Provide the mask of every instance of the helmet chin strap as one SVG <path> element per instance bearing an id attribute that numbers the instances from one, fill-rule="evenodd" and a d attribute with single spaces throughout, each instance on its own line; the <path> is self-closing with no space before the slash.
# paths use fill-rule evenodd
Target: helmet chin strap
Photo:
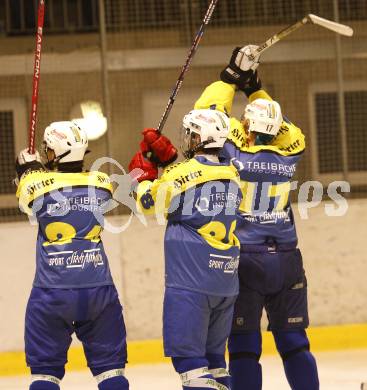
<path id="1" fill-rule="evenodd" d="M 69 150 L 65 152 L 51 161 L 49 159 L 48 161 L 47 150 L 46 153 L 47 162 L 45 165 L 47 169 L 55 169 L 58 165 L 61 159 L 65 157 L 66 156 L 72 152 Z"/>
<path id="2" fill-rule="evenodd" d="M 211 143 L 216 142 L 212 139 L 210 140 L 208 140 L 201 142 L 198 144 L 192 149 L 185 152 L 184 153 L 185 158 L 189 159 L 194 157 L 195 154 L 202 149 L 207 145 Z"/>

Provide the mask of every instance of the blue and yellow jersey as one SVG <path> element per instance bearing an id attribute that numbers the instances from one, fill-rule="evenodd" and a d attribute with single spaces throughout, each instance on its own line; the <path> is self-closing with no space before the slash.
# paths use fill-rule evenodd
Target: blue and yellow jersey
<path id="1" fill-rule="evenodd" d="M 100 172 L 67 173 L 51 172 L 40 170 L 34 170 L 23 175 L 18 186 L 17 195 L 21 209 L 26 213 L 36 218 L 39 224 L 36 254 L 36 273 L 34 281 L 34 287 L 51 288 L 80 288 L 93 287 L 113 284 L 108 262 L 100 236 L 103 228 L 103 215 L 107 202 L 112 198 L 112 187 L 108 176 Z"/>
<path id="2" fill-rule="evenodd" d="M 165 236 L 166 286 L 186 289 L 212 295 L 223 296 L 235 296 L 238 292 L 238 277 L 237 273 L 239 250 L 239 242 L 234 233 L 236 226 L 236 212 L 241 199 L 241 193 L 239 187 L 239 177 L 236 168 L 231 164 L 211 162 L 203 156 L 198 156 L 192 159 L 170 166 L 165 170 L 160 179 L 153 182 L 147 181 L 140 183 L 137 189 L 137 201 L 139 209 L 145 214 L 164 213 L 168 221 Z"/>
<path id="3" fill-rule="evenodd" d="M 244 127 L 238 119 L 230 117 L 231 130 L 220 156 L 223 161 L 231 161 L 237 168 L 240 174 L 243 197 L 239 210 L 241 214 L 236 233 L 242 244 L 261 244 L 271 239 L 281 243 L 298 242 L 289 197 L 291 186 L 290 182 L 296 170 L 296 166 L 305 148 L 305 140 L 302 131 L 292 123 L 284 119 L 279 132 L 270 145 L 249 146 Z M 214 108 L 230 115 L 236 86 L 219 81 L 213 83 L 207 87 L 195 105 L 195 109 Z M 249 97 L 250 102 L 258 98 L 271 99 L 269 95 L 263 90 L 259 90 Z"/>

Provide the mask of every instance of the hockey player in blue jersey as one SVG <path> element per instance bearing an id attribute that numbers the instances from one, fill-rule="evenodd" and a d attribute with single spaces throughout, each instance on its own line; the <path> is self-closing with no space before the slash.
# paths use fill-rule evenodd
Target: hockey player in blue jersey
<path id="1" fill-rule="evenodd" d="M 263 308 L 265 308 L 277 348 L 282 358 L 286 375 L 291 388 L 295 390 L 317 390 L 319 386 L 316 362 L 309 349 L 309 342 L 305 330 L 308 325 L 307 285 L 300 252 L 297 246 L 297 236 L 289 198 L 290 182 L 296 170 L 297 164 L 305 148 L 304 136 L 299 128 L 282 115 L 280 107 L 261 87 L 261 82 L 257 74 L 258 56 L 250 57 L 257 47 L 253 45 L 235 49 L 229 64 L 221 73 L 221 80 L 210 85 L 196 103 L 195 108 L 202 109 L 211 107 L 230 113 L 235 90 L 246 92 L 249 102 L 240 121 L 232 117 L 230 133 L 220 156 L 224 161 L 231 161 L 238 167 L 243 193 L 243 201 L 240 206 L 240 218 L 236 232 L 241 244 L 241 250 L 239 270 L 240 292 L 236 303 L 232 331 L 229 340 L 230 373 L 232 378 L 232 390 L 259 390 L 262 386 L 262 374 L 259 360 L 261 353 L 261 341 L 260 322 Z"/>
<path id="2" fill-rule="evenodd" d="M 183 150 L 188 159 L 180 163 L 168 166 L 164 171 L 161 177 L 157 179 L 157 169 L 154 163 L 144 158 L 142 152 L 138 152 L 131 161 L 129 169 L 140 168 L 145 172 L 139 179 L 140 183 L 137 188 L 137 201 L 140 209 L 144 214 L 165 213 L 168 221 L 165 236 L 165 292 L 163 313 L 163 334 L 165 355 L 172 358 L 173 367 L 180 374 L 183 390 L 231 389 L 224 355 L 226 342 L 230 331 L 235 299 L 238 293 L 238 276 L 237 272 L 239 251 L 239 244 L 234 232 L 236 225 L 236 211 L 241 198 L 238 174 L 234 165 L 218 162 L 218 153 L 225 141 L 229 130 L 229 118 L 220 111 L 210 110 L 193 110 L 183 119 Z M 157 155 L 153 144 L 149 144 L 153 155 Z"/>
<path id="3" fill-rule="evenodd" d="M 103 228 L 101 224 L 105 206 L 112 197 L 112 187 L 108 176 L 101 172 L 83 172 L 83 162 L 88 143 L 86 133 L 73 122 L 54 122 L 44 131 L 44 144 L 48 170 L 41 162 L 38 152 L 30 155 L 26 149 L 20 153 L 16 163 L 16 167 L 19 183 L 17 193 L 21 209 L 36 218 L 39 224 L 36 255 L 36 273 L 26 312 L 25 325 L 25 346 L 26 360 L 32 375 L 30 390 L 60 390 L 59 385 L 64 375 L 71 335 L 75 332 L 78 338 L 82 342 L 88 365 L 98 384 L 99 390 L 127 390 L 129 385 L 124 373 L 126 358 L 126 334 L 122 311 L 117 292 L 112 279 L 107 259 L 100 235 Z"/>

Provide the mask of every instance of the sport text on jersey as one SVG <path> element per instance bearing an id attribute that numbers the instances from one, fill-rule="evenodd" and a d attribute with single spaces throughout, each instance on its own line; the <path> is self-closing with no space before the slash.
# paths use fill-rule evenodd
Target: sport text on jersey
<path id="1" fill-rule="evenodd" d="M 49 215 L 60 216 L 66 215 L 69 211 L 83 211 L 83 210 L 87 211 L 103 213 L 103 207 L 104 200 L 98 197 L 84 196 L 79 196 L 68 198 L 60 194 L 62 200 L 59 200 L 55 203 L 47 203 L 47 212 Z"/>
<path id="2" fill-rule="evenodd" d="M 68 269 L 76 268 L 80 269 L 84 269 L 87 265 L 92 264 L 96 268 L 104 265 L 103 257 L 100 253 L 100 249 L 99 248 L 95 249 L 92 249 L 80 251 L 66 251 L 52 252 L 48 253 L 49 258 L 48 261 L 48 265 L 51 267 L 60 267 Z"/>
<path id="3" fill-rule="evenodd" d="M 245 163 L 247 172 L 251 172 L 264 173 L 276 175 L 282 175 L 292 177 L 296 170 L 296 163 L 290 164 L 281 163 L 262 161 L 246 161 Z"/>
<path id="4" fill-rule="evenodd" d="M 32 195 L 36 192 L 35 191 L 44 189 L 54 184 L 55 183 L 55 179 L 54 178 L 51 178 L 47 179 L 32 183 L 32 185 L 29 185 L 26 190 L 28 194 L 28 195 Z"/>
<path id="5" fill-rule="evenodd" d="M 202 176 L 202 170 L 198 170 L 198 171 L 188 173 L 187 175 L 178 177 L 173 181 L 175 188 L 179 189 L 181 188 L 183 184 L 187 183 L 190 181 L 194 180 L 199 177 Z"/>
<path id="6" fill-rule="evenodd" d="M 210 254 L 210 257 L 208 265 L 210 270 L 220 270 L 227 274 L 232 274 L 237 273 L 239 264 L 239 258 L 238 256 L 234 257 L 215 254 Z"/>

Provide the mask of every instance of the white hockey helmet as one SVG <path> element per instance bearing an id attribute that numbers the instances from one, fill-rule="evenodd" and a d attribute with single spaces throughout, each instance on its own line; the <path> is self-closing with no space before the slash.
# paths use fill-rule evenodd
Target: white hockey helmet
<path id="1" fill-rule="evenodd" d="M 85 154 L 88 146 L 88 139 L 85 131 L 73 121 L 69 121 L 52 122 L 44 131 L 44 142 L 47 148 L 52 149 L 55 154 L 55 160 L 58 163 L 74 162 L 83 160 Z"/>
<path id="2" fill-rule="evenodd" d="M 248 129 L 249 133 L 254 132 L 264 134 L 271 136 L 276 136 L 280 128 L 283 119 L 280 106 L 276 101 L 263 99 L 255 99 L 253 102 L 248 104 L 245 108 L 243 116 L 244 120 L 248 121 Z"/>
<path id="3" fill-rule="evenodd" d="M 201 149 L 205 149 L 222 148 L 227 138 L 230 127 L 230 122 L 228 116 L 221 111 L 208 109 L 191 110 L 183 119 L 183 141 L 181 147 L 185 155 L 189 152 L 195 152 Z M 191 140 L 193 134 L 198 134 L 200 137 L 200 143 L 192 150 Z"/>

